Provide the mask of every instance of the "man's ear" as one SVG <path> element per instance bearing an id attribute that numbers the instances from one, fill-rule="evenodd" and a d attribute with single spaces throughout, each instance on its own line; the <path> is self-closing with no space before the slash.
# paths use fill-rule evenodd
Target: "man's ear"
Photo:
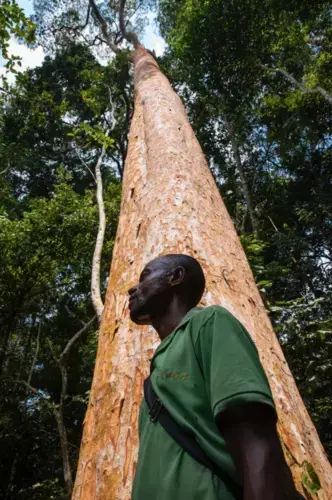
<path id="1" fill-rule="evenodd" d="M 178 266 L 170 275 L 169 282 L 171 286 L 179 285 L 179 284 L 183 282 L 185 275 L 185 271 L 184 267 L 180 266 Z"/>

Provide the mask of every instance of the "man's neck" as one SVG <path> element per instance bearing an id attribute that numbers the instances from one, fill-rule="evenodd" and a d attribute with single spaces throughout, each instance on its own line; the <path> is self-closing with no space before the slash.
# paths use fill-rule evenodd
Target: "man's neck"
<path id="1" fill-rule="evenodd" d="M 157 332 L 161 340 L 164 340 L 167 336 L 171 334 L 181 321 L 190 309 L 186 305 L 177 303 L 171 303 L 168 310 L 161 316 L 156 317 L 152 319 L 152 325 Z"/>

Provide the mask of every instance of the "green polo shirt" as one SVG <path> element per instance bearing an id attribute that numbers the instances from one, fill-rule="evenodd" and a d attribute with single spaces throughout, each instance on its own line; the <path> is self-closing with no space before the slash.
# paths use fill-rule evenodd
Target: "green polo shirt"
<path id="1" fill-rule="evenodd" d="M 222 307 L 216 305 L 204 308 L 198 307 L 191 309 L 172 333 L 161 342 L 156 350 L 152 360 L 153 371 L 151 381 L 154 390 L 172 416 L 184 429 L 194 432 L 199 444 L 220 469 L 221 473 L 235 483 L 241 484 L 230 455 L 226 449 L 225 442 L 215 423 L 216 416 L 233 405 L 248 402 L 259 402 L 274 406 L 269 384 L 259 359 L 257 350 L 248 333 L 238 320 Z M 158 422 L 153 423 L 149 418 L 147 404 L 143 398 L 139 418 L 139 452 L 131 500 L 230 500 L 234 498 L 222 480 L 205 467 L 196 461 L 175 442 Z"/>

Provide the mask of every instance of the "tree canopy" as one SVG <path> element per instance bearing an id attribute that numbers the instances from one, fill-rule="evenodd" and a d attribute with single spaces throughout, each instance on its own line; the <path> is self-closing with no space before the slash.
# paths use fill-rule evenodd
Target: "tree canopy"
<path id="1" fill-rule="evenodd" d="M 113 14 L 125 5 L 126 30 L 141 35 L 155 1 L 110 2 L 76 1 L 35 1 L 36 38 L 49 52 L 42 65 L 17 75 L 13 86 L 5 82 L 0 93 L 0 249 L 0 342 L 1 396 L 0 436 L 3 444 L 0 459 L 0 496 L 9 499 L 67 498 L 70 473 L 74 474 L 96 351 L 98 326 L 91 300 L 91 270 L 99 219 L 96 192 L 95 164 L 105 148 L 101 169 L 106 218 L 106 230 L 101 263 L 101 293 L 105 292 L 119 214 L 122 177 L 127 150 L 128 132 L 133 109 L 133 84 L 127 44 Z M 331 160 L 332 62 L 332 32 L 330 4 L 324 0 L 312 2 L 239 1 L 160 0 L 158 7 L 159 27 L 169 47 L 157 61 L 184 102 L 192 124 L 207 157 L 212 172 L 241 239 L 256 280 L 297 384 L 327 452 L 332 458 L 331 414 L 332 404 L 329 387 L 332 374 L 331 353 L 332 313 L 332 164 Z M 33 42 L 34 26 L 13 0 L 0 5 L 0 48 L 6 52 L 10 33 Z M 109 56 L 109 61 L 102 65 L 97 57 L 102 47 L 108 53 L 107 37 L 124 51 Z M 100 30 L 98 11 L 107 22 L 108 32 Z"/>

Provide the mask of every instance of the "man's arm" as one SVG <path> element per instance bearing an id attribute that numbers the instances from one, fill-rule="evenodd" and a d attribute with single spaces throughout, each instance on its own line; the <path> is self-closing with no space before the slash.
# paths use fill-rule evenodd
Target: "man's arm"
<path id="1" fill-rule="evenodd" d="M 293 500 L 303 498 L 296 491 L 290 471 L 285 461 L 276 428 L 276 415 L 274 409 L 268 405 L 260 403 L 249 403 L 241 406 L 237 405 L 216 416 L 216 422 L 224 438 L 237 470 L 243 480 L 244 500 Z"/>

